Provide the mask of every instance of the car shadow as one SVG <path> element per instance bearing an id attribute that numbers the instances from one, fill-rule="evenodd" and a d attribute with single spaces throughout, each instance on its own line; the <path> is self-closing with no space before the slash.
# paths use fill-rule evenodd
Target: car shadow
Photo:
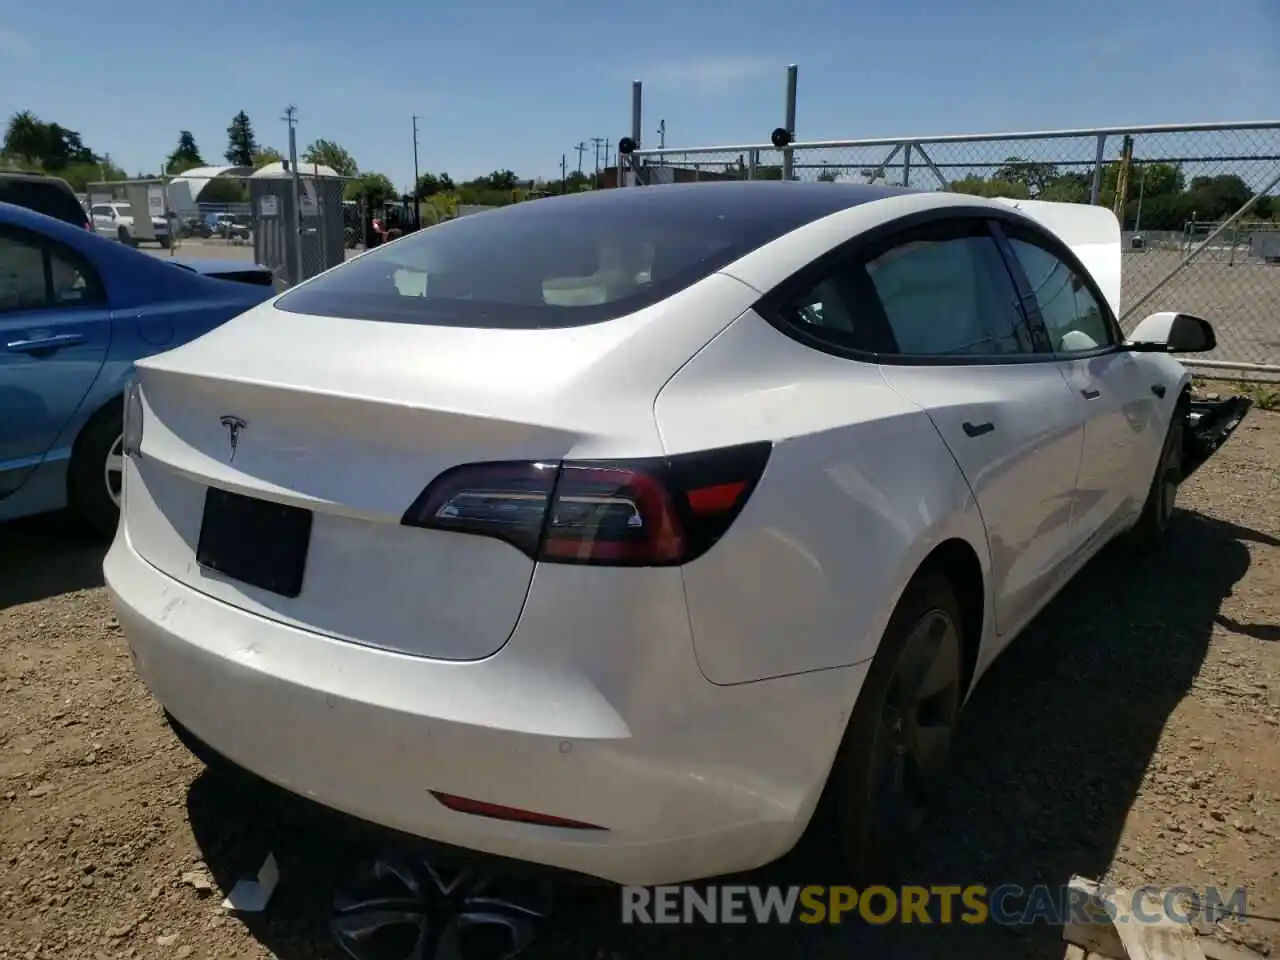
<path id="1" fill-rule="evenodd" d="M 0 609 L 104 585 L 102 564 L 108 545 L 96 538 L 79 518 L 65 511 L 0 524 Z"/>
<path id="2" fill-rule="evenodd" d="M 1178 512 L 1160 553 L 1144 558 L 1117 544 L 1092 561 L 985 675 L 965 712 L 946 800 L 904 871 L 907 881 L 924 885 L 1064 886 L 1072 875 L 1103 877 L 1118 852 L 1123 826 L 1168 718 L 1198 676 L 1222 602 L 1251 563 L 1245 541 L 1280 544 L 1268 535 L 1196 514 Z M 689 926 L 623 925 L 620 893 L 609 889 L 562 887 L 554 914 L 524 957 L 599 960 L 718 956 L 843 958 L 852 956 L 1001 959 L 1062 955 L 1061 929 L 1047 922 L 1021 925 L 887 925 Z M 226 891 L 241 877 L 253 877 L 267 848 L 276 852 L 283 878 L 273 906 L 259 918 L 246 918 L 252 934 L 281 959 L 341 955 L 327 934 L 327 909 L 340 866 L 358 851 L 334 845 L 305 822 L 260 812 L 253 794 L 207 773 L 193 784 L 187 804 L 196 838 L 220 886 Z M 798 854 L 731 882 L 801 884 L 823 882 Z"/>

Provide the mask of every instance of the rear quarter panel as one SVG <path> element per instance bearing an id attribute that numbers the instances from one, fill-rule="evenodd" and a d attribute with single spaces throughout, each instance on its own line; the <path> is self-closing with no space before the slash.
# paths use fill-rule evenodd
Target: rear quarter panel
<path id="1" fill-rule="evenodd" d="M 934 547 L 952 537 L 971 545 L 988 577 L 989 563 L 985 532 L 968 486 L 926 414 L 887 386 L 876 366 L 849 361 L 812 350 L 784 336 L 749 310 L 678 372 L 657 398 L 656 414 L 665 449 L 672 454 L 768 438 L 776 444 L 760 484 L 725 537 L 705 555 L 683 569 L 688 607 L 699 665 L 707 678 L 716 684 L 733 684 L 860 663 L 874 656 L 886 624 L 906 584 Z"/>

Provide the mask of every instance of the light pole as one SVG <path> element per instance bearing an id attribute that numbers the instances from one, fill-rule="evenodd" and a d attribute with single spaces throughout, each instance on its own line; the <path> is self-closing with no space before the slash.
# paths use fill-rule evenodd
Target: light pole
<path id="1" fill-rule="evenodd" d="M 595 183 L 596 189 L 600 189 L 602 185 L 601 178 L 600 156 L 602 149 L 609 142 L 607 138 L 597 137 L 592 137 L 591 140 L 595 148 Z M 605 153 L 607 163 L 607 152 L 606 155 Z"/>
<path id="2" fill-rule="evenodd" d="M 414 182 L 410 192 L 414 199 L 415 223 L 415 230 L 419 230 L 421 226 L 421 215 L 419 199 L 417 193 L 419 186 L 418 129 L 417 122 L 419 118 L 415 114 L 412 118 L 413 126 Z"/>

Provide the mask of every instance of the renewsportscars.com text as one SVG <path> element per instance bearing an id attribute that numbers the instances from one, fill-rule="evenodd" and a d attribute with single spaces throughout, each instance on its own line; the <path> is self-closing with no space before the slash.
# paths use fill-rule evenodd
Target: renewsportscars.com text
<path id="1" fill-rule="evenodd" d="M 1086 923 L 1100 920 L 1098 902 L 1081 891 L 1067 887 L 970 884 L 890 887 L 808 886 L 771 887 L 746 885 L 631 887 L 622 888 L 622 922 L 630 924 L 835 924 L 858 921 L 870 924 L 994 924 L 1004 925 Z M 1187 924 L 1200 915 L 1242 917 L 1247 913 L 1245 889 L 1175 887 L 1170 889 L 1141 888 L 1118 902 L 1112 889 L 1099 891 L 1110 897 L 1102 915 L 1116 923 L 1153 923 L 1166 918 Z"/>

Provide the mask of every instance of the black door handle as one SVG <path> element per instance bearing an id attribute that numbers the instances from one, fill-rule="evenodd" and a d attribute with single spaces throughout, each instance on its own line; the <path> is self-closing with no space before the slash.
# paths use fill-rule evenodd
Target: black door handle
<path id="1" fill-rule="evenodd" d="M 1157 398 L 1164 398 L 1166 394 L 1166 387 L 1161 384 L 1154 384 L 1150 387 L 1153 393 Z"/>
<path id="2" fill-rule="evenodd" d="M 1100 390 L 1082 389 L 1081 393 L 1084 398 L 1088 400 L 1094 399 L 1100 397 Z"/>
<path id="3" fill-rule="evenodd" d="M 990 432 L 994 431 L 994 424 L 989 422 L 976 425 L 966 421 L 963 425 L 963 429 L 967 436 L 971 438 L 977 437 Z"/>

